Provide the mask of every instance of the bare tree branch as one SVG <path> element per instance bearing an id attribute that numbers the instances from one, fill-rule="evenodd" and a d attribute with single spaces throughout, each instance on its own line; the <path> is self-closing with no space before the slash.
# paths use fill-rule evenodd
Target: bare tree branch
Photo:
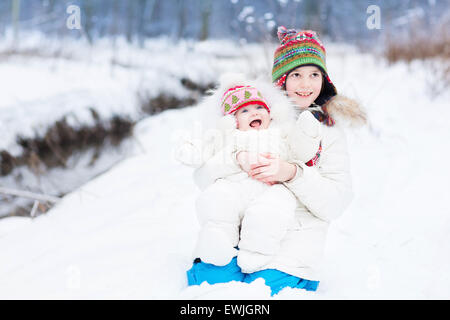
<path id="1" fill-rule="evenodd" d="M 36 193 L 27 191 L 19 190 L 0 187 L 0 194 L 10 195 L 15 196 L 36 200 L 44 202 L 56 203 L 61 199 L 58 197 Z"/>
<path id="2" fill-rule="evenodd" d="M 31 217 L 34 218 L 39 205 L 39 201 L 37 200 L 35 200 L 31 211 L 30 214 Z"/>

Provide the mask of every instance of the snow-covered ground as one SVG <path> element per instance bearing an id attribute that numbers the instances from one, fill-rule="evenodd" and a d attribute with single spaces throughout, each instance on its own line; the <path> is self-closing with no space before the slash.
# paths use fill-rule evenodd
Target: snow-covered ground
<path id="1" fill-rule="evenodd" d="M 359 100 L 369 112 L 370 127 L 348 131 L 355 196 L 354 200 L 346 212 L 331 224 L 319 291 L 312 293 L 300 290 L 284 289 L 273 299 L 450 299 L 450 205 L 446 198 L 450 191 L 450 171 L 444 164 L 450 153 L 447 146 L 450 138 L 447 121 L 450 116 L 448 91 L 431 100 L 428 87 L 429 71 L 420 61 L 409 66 L 399 63 L 388 67 L 380 58 L 358 53 L 347 46 L 329 46 L 327 63 L 330 75 L 340 92 Z M 235 283 L 186 287 L 185 271 L 191 266 L 191 254 L 199 227 L 195 217 L 194 202 L 199 192 L 192 179 L 192 170 L 177 163 L 173 158 L 174 139 L 179 133 L 189 129 L 200 115 L 197 107 L 167 111 L 139 122 L 134 131 L 135 146 L 127 159 L 70 194 L 48 213 L 35 219 L 13 217 L 0 220 L 0 298 L 59 299 L 270 299 L 270 291 L 261 280 L 251 284 Z"/>

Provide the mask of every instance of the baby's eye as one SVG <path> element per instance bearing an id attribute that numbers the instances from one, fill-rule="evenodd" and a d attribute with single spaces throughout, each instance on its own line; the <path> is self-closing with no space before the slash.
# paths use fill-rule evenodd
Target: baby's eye
<path id="1" fill-rule="evenodd" d="M 262 109 L 264 107 L 262 106 L 258 106 L 257 109 Z"/>
<path id="2" fill-rule="evenodd" d="M 249 110 L 245 109 L 241 109 L 241 113 L 247 112 Z"/>

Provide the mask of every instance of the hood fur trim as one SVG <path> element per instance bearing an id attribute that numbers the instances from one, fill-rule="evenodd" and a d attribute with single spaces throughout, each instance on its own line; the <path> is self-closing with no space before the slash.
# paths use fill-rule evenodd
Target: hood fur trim
<path id="1" fill-rule="evenodd" d="M 356 127 L 360 127 L 364 126 L 367 122 L 367 115 L 358 102 L 342 95 L 335 96 L 325 104 L 327 110 L 331 117 L 335 120 L 338 125 L 343 126 Z"/>

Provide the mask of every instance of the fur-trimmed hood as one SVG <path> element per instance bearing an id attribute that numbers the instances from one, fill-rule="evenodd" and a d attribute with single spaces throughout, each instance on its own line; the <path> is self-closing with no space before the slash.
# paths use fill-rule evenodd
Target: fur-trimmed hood
<path id="1" fill-rule="evenodd" d="M 338 125 L 345 127 L 361 127 L 367 123 L 367 115 L 358 102 L 345 96 L 341 95 L 336 95 L 325 104 L 327 110 L 331 117 L 335 120 Z"/>

